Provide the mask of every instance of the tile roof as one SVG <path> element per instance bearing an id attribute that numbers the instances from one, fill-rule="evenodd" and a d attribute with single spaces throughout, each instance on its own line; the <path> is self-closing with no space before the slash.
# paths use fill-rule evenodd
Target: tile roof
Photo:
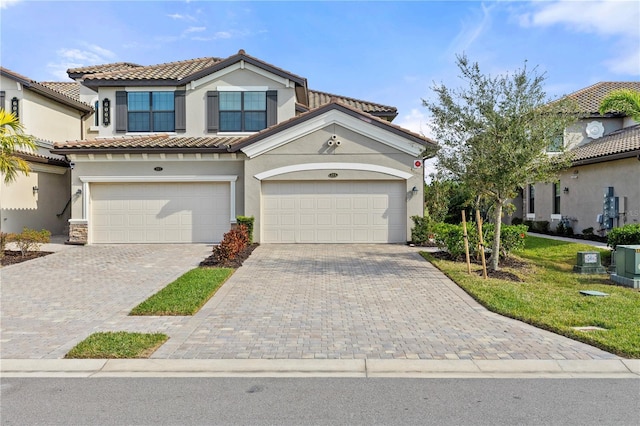
<path id="1" fill-rule="evenodd" d="M 40 83 L 27 77 L 10 70 L 4 67 L 0 66 L 0 73 L 22 84 L 24 88 L 34 91 L 48 98 L 52 99 L 81 111 L 89 112 L 94 110 L 91 106 L 79 101 L 79 99 L 70 96 L 60 91 L 45 84 Z"/>
<path id="2" fill-rule="evenodd" d="M 122 68 L 116 68 L 105 71 L 100 71 L 85 76 L 85 81 L 98 80 L 179 80 L 189 76 L 220 62 L 223 59 L 212 57 L 205 57 L 181 61 L 165 63 L 148 66 L 134 66 Z"/>
<path id="3" fill-rule="evenodd" d="M 175 136 L 167 134 L 155 134 L 151 135 L 127 136 L 108 138 L 99 138 L 91 140 L 84 140 L 61 142 L 54 143 L 54 151 L 62 150 L 66 152 L 68 150 L 113 150 L 152 149 L 157 150 L 168 149 L 172 150 L 183 149 L 203 149 L 221 152 L 228 152 L 228 148 L 232 147 L 246 138 L 244 137 L 223 137 L 219 136 L 205 137 L 187 137 Z"/>
<path id="4" fill-rule="evenodd" d="M 93 65 L 68 69 L 67 72 L 69 74 L 81 74 L 79 75 L 98 73 L 115 71 L 134 68 L 141 67 L 141 65 L 125 62 L 119 62 L 117 63 L 113 63 L 97 65 Z"/>
<path id="5" fill-rule="evenodd" d="M 390 106 L 369 102 L 353 98 L 346 97 L 329 93 L 317 91 L 309 89 L 309 104 L 310 110 L 329 103 L 333 100 L 371 114 L 378 115 L 392 115 L 395 117 L 397 114 L 397 108 Z"/>
<path id="6" fill-rule="evenodd" d="M 62 94 L 78 101 L 80 100 L 80 83 L 76 82 L 40 82 L 40 84 Z"/>
<path id="7" fill-rule="evenodd" d="M 600 82 L 567 95 L 567 97 L 575 100 L 578 104 L 580 111 L 592 114 L 599 114 L 598 110 L 601 102 L 611 91 L 619 89 L 628 89 L 640 91 L 640 81 L 631 81 L 627 82 Z"/>
<path id="8" fill-rule="evenodd" d="M 58 166 L 67 167 L 68 163 L 63 157 L 46 155 L 40 153 L 21 151 L 16 151 L 16 155 L 21 158 L 27 161 L 44 164 L 54 165 Z"/>
<path id="9" fill-rule="evenodd" d="M 628 154 L 629 157 L 640 153 L 640 125 L 635 125 L 611 133 L 601 138 L 581 146 L 576 147 L 570 151 L 574 164 L 584 162 L 595 162 L 599 159 L 605 159 L 611 156 Z"/>
<path id="10" fill-rule="evenodd" d="M 410 131 L 376 116 L 364 112 L 356 107 L 335 101 L 326 104 L 256 133 L 248 136 L 221 136 L 187 137 L 162 134 L 128 136 L 61 142 L 55 143 L 53 153 L 66 153 L 82 151 L 112 151 L 143 152 L 169 150 L 182 150 L 216 152 L 235 152 L 265 137 L 295 125 L 300 122 L 333 108 L 341 108 L 346 112 L 359 116 L 363 120 L 404 136 L 426 146 L 436 144 L 434 141 L 422 135 Z"/>

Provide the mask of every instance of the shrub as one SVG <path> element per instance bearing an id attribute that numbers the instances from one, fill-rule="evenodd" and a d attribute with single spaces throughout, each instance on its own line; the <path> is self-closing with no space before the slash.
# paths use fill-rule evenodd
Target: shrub
<path id="1" fill-rule="evenodd" d="M 548 233 L 549 231 L 549 221 L 533 221 L 529 229 L 536 232 L 544 233 Z"/>
<path id="2" fill-rule="evenodd" d="M 523 224 L 523 219 L 518 217 L 514 217 L 511 221 L 511 225 L 519 225 Z"/>
<path id="3" fill-rule="evenodd" d="M 429 239 L 433 237 L 434 233 L 433 229 L 434 225 L 433 221 L 427 216 L 424 217 L 415 215 L 410 218 L 414 221 L 414 226 L 411 231 L 411 239 L 414 244 L 423 244 L 429 242 Z"/>
<path id="4" fill-rule="evenodd" d="M 590 228 L 584 228 L 582 232 L 584 236 L 590 236 L 594 235 L 594 228 L 592 227 L 588 227 Z"/>
<path id="5" fill-rule="evenodd" d="M 249 241 L 249 244 L 253 243 L 253 238 L 254 220 L 255 220 L 253 216 L 248 217 L 246 216 L 237 216 L 236 219 L 238 225 L 244 225 L 247 229 Z"/>
<path id="6" fill-rule="evenodd" d="M 8 243 L 9 234 L 1 232 L 0 233 L 0 257 L 1 259 L 4 255 L 4 253 L 6 246 L 7 241 Z"/>
<path id="7" fill-rule="evenodd" d="M 213 249 L 214 255 L 219 262 L 222 263 L 235 259 L 237 255 L 245 249 L 249 243 L 249 237 L 247 227 L 243 225 L 240 225 L 224 234 L 223 239 L 220 244 Z"/>
<path id="8" fill-rule="evenodd" d="M 41 231 L 37 231 L 25 227 L 21 233 L 17 234 L 10 234 L 8 240 L 8 241 L 15 242 L 21 252 L 22 257 L 26 255 L 28 251 L 39 251 L 41 245 L 50 242 L 50 238 L 51 234 L 50 231 L 43 229 Z"/>
<path id="9" fill-rule="evenodd" d="M 607 244 L 615 250 L 618 245 L 640 244 L 640 224 L 629 224 L 622 227 L 612 229 L 608 234 Z"/>
<path id="10" fill-rule="evenodd" d="M 449 252 L 452 257 L 458 258 L 464 255 L 464 237 L 462 225 L 456 225 L 439 223 L 434 225 L 435 237 L 435 242 L 440 249 Z M 501 255 L 506 256 L 511 252 L 523 249 L 528 229 L 526 225 L 502 225 L 501 230 Z M 479 242 L 477 226 L 476 222 L 468 222 L 467 226 L 470 256 L 477 255 Z M 495 227 L 492 223 L 483 224 L 483 240 L 486 247 L 490 248 L 494 237 Z"/>

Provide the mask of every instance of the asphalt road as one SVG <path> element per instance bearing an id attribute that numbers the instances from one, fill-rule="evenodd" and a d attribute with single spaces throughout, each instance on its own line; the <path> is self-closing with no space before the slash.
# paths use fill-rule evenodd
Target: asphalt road
<path id="1" fill-rule="evenodd" d="M 1 425 L 98 425 L 147 424 L 151 425 L 270 424 L 301 425 L 330 424 L 354 424 L 523 425 L 559 424 L 564 425 L 636 425 L 640 416 L 640 380 L 632 379 L 386 379 L 312 378 L 308 379 L 268 378 L 166 378 L 70 379 L 3 378 L 1 382 Z"/>

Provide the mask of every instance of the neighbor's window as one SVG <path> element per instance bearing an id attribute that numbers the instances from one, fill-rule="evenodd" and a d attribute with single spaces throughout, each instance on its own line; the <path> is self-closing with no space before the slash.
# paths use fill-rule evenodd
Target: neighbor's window
<path id="1" fill-rule="evenodd" d="M 219 119 L 220 131 L 225 132 L 251 132 L 263 130 L 267 127 L 266 96 L 266 92 L 255 92 L 248 91 L 244 92 L 219 92 Z"/>
<path id="2" fill-rule="evenodd" d="M 150 132 L 175 131 L 175 115 L 174 92 L 128 92 L 127 96 L 128 114 L 128 131 L 133 132 Z"/>
<path id="3" fill-rule="evenodd" d="M 561 152 L 563 147 L 563 135 L 558 135 L 553 138 L 551 142 L 548 146 L 547 148 L 547 152 Z"/>
<path id="4" fill-rule="evenodd" d="M 535 186 L 533 185 L 529 185 L 528 190 L 528 213 L 535 213 Z"/>
<path id="5" fill-rule="evenodd" d="M 560 182 L 557 182 L 553 184 L 553 214 L 560 214 L 560 209 L 561 193 Z"/>

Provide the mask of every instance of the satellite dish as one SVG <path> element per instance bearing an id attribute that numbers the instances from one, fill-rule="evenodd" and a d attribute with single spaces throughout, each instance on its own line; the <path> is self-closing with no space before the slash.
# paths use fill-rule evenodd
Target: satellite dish
<path id="1" fill-rule="evenodd" d="M 593 139 L 597 139 L 603 136 L 604 132 L 604 127 L 602 123 L 598 121 L 593 121 L 589 123 L 588 122 L 586 129 L 586 133 L 588 137 Z"/>

